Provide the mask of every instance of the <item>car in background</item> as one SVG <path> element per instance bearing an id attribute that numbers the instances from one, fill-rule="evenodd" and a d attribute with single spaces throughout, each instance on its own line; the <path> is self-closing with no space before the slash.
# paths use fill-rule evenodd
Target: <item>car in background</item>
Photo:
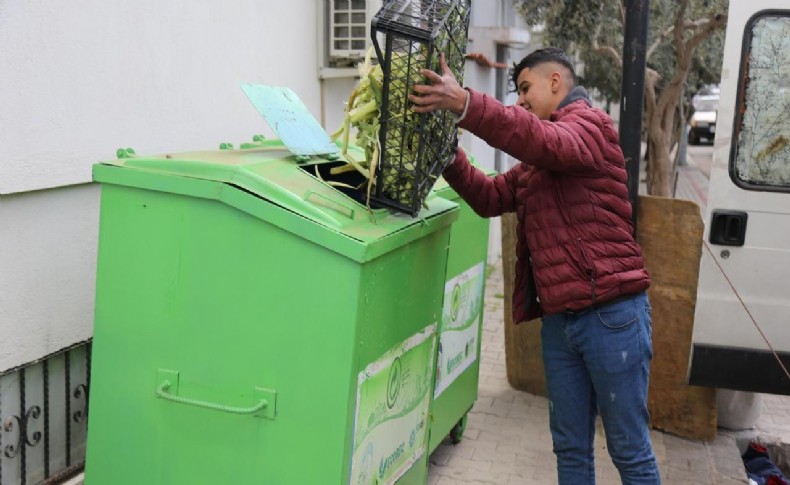
<path id="1" fill-rule="evenodd" d="M 706 95 L 696 95 L 693 99 L 693 112 L 689 121 L 688 142 L 691 145 L 698 145 L 703 138 L 713 143 L 715 137 L 717 114 L 719 99 L 719 94 L 708 94 Z"/>
<path id="2" fill-rule="evenodd" d="M 699 96 L 706 96 L 713 95 L 718 96 L 720 93 L 720 89 L 719 85 L 713 84 L 708 84 L 702 86 L 697 92 L 695 98 Z"/>

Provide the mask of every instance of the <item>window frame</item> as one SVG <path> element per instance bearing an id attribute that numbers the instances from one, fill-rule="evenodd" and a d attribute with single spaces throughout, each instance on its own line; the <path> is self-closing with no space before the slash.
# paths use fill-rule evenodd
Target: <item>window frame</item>
<path id="1" fill-rule="evenodd" d="M 358 61 L 364 59 L 366 52 L 371 45 L 370 36 L 370 22 L 374 13 L 371 7 L 376 3 L 369 0 L 360 0 L 365 4 L 361 10 L 355 9 L 353 5 L 356 0 L 345 0 L 349 3 L 347 9 L 341 12 L 335 10 L 337 0 L 328 0 L 326 7 L 326 12 L 328 24 L 327 29 L 327 36 L 325 40 L 327 44 L 329 59 L 333 61 Z M 349 32 L 347 38 L 336 37 L 335 32 L 335 27 L 348 28 Z M 349 18 L 348 22 L 343 24 L 336 24 L 335 15 L 344 13 L 348 14 Z M 365 16 L 365 21 L 360 24 L 355 24 L 352 19 L 353 15 L 361 13 Z M 356 37 L 352 34 L 353 28 L 363 26 L 365 31 L 362 37 Z M 335 41 L 349 41 L 347 48 L 335 47 Z M 360 41 L 364 43 L 363 47 L 359 49 L 353 48 L 353 41 Z"/>

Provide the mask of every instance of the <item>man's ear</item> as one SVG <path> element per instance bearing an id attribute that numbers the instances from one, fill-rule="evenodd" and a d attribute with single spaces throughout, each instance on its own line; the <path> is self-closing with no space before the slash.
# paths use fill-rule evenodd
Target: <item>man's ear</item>
<path id="1" fill-rule="evenodd" d="M 562 83 L 562 77 L 560 73 L 555 71 L 551 75 L 551 88 L 552 94 L 556 94 L 560 91 Z"/>

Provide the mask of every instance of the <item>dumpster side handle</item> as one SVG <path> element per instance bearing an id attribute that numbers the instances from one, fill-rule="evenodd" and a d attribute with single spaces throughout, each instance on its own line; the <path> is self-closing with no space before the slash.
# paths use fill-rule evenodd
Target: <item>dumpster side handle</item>
<path id="1" fill-rule="evenodd" d="M 176 371 L 166 371 L 160 370 L 158 373 L 158 380 L 159 384 L 156 390 L 156 396 L 172 402 L 199 407 L 212 410 L 234 414 L 249 414 L 258 417 L 265 417 L 270 419 L 274 419 L 275 415 L 276 391 L 257 387 L 254 388 L 253 395 L 258 398 L 258 402 L 254 405 L 249 407 L 238 407 L 226 405 L 177 396 L 178 388 L 178 381 L 179 373 Z"/>

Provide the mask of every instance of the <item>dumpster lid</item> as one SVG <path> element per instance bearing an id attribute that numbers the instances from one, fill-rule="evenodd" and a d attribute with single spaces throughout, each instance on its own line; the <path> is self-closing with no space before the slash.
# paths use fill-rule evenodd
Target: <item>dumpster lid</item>
<path id="1" fill-rule="evenodd" d="M 369 260 L 450 224 L 457 218 L 458 204 L 438 197 L 430 197 L 416 218 L 385 209 L 370 209 L 325 182 L 304 166 L 341 163 L 331 157 L 313 157 L 302 165 L 296 161 L 305 159 L 294 156 L 281 140 L 262 140 L 256 137 L 257 143 L 241 145 L 248 148 L 177 153 L 151 156 L 137 156 L 133 151 L 122 153 L 127 157 L 94 165 L 94 181 L 221 200 L 246 212 L 309 238 L 315 242 L 359 261 Z M 220 190 L 198 190 L 198 186 L 207 182 L 221 183 Z M 360 149 L 350 146 L 350 153 L 359 157 L 365 156 Z M 167 183 L 178 179 L 178 184 Z M 261 199 L 269 204 L 260 204 Z"/>
<path id="2" fill-rule="evenodd" d="M 288 88 L 246 83 L 241 87 L 248 98 L 270 127 L 294 155 L 321 155 L 338 153 L 338 147 L 330 141 L 330 137 L 320 125 L 294 91 Z"/>

